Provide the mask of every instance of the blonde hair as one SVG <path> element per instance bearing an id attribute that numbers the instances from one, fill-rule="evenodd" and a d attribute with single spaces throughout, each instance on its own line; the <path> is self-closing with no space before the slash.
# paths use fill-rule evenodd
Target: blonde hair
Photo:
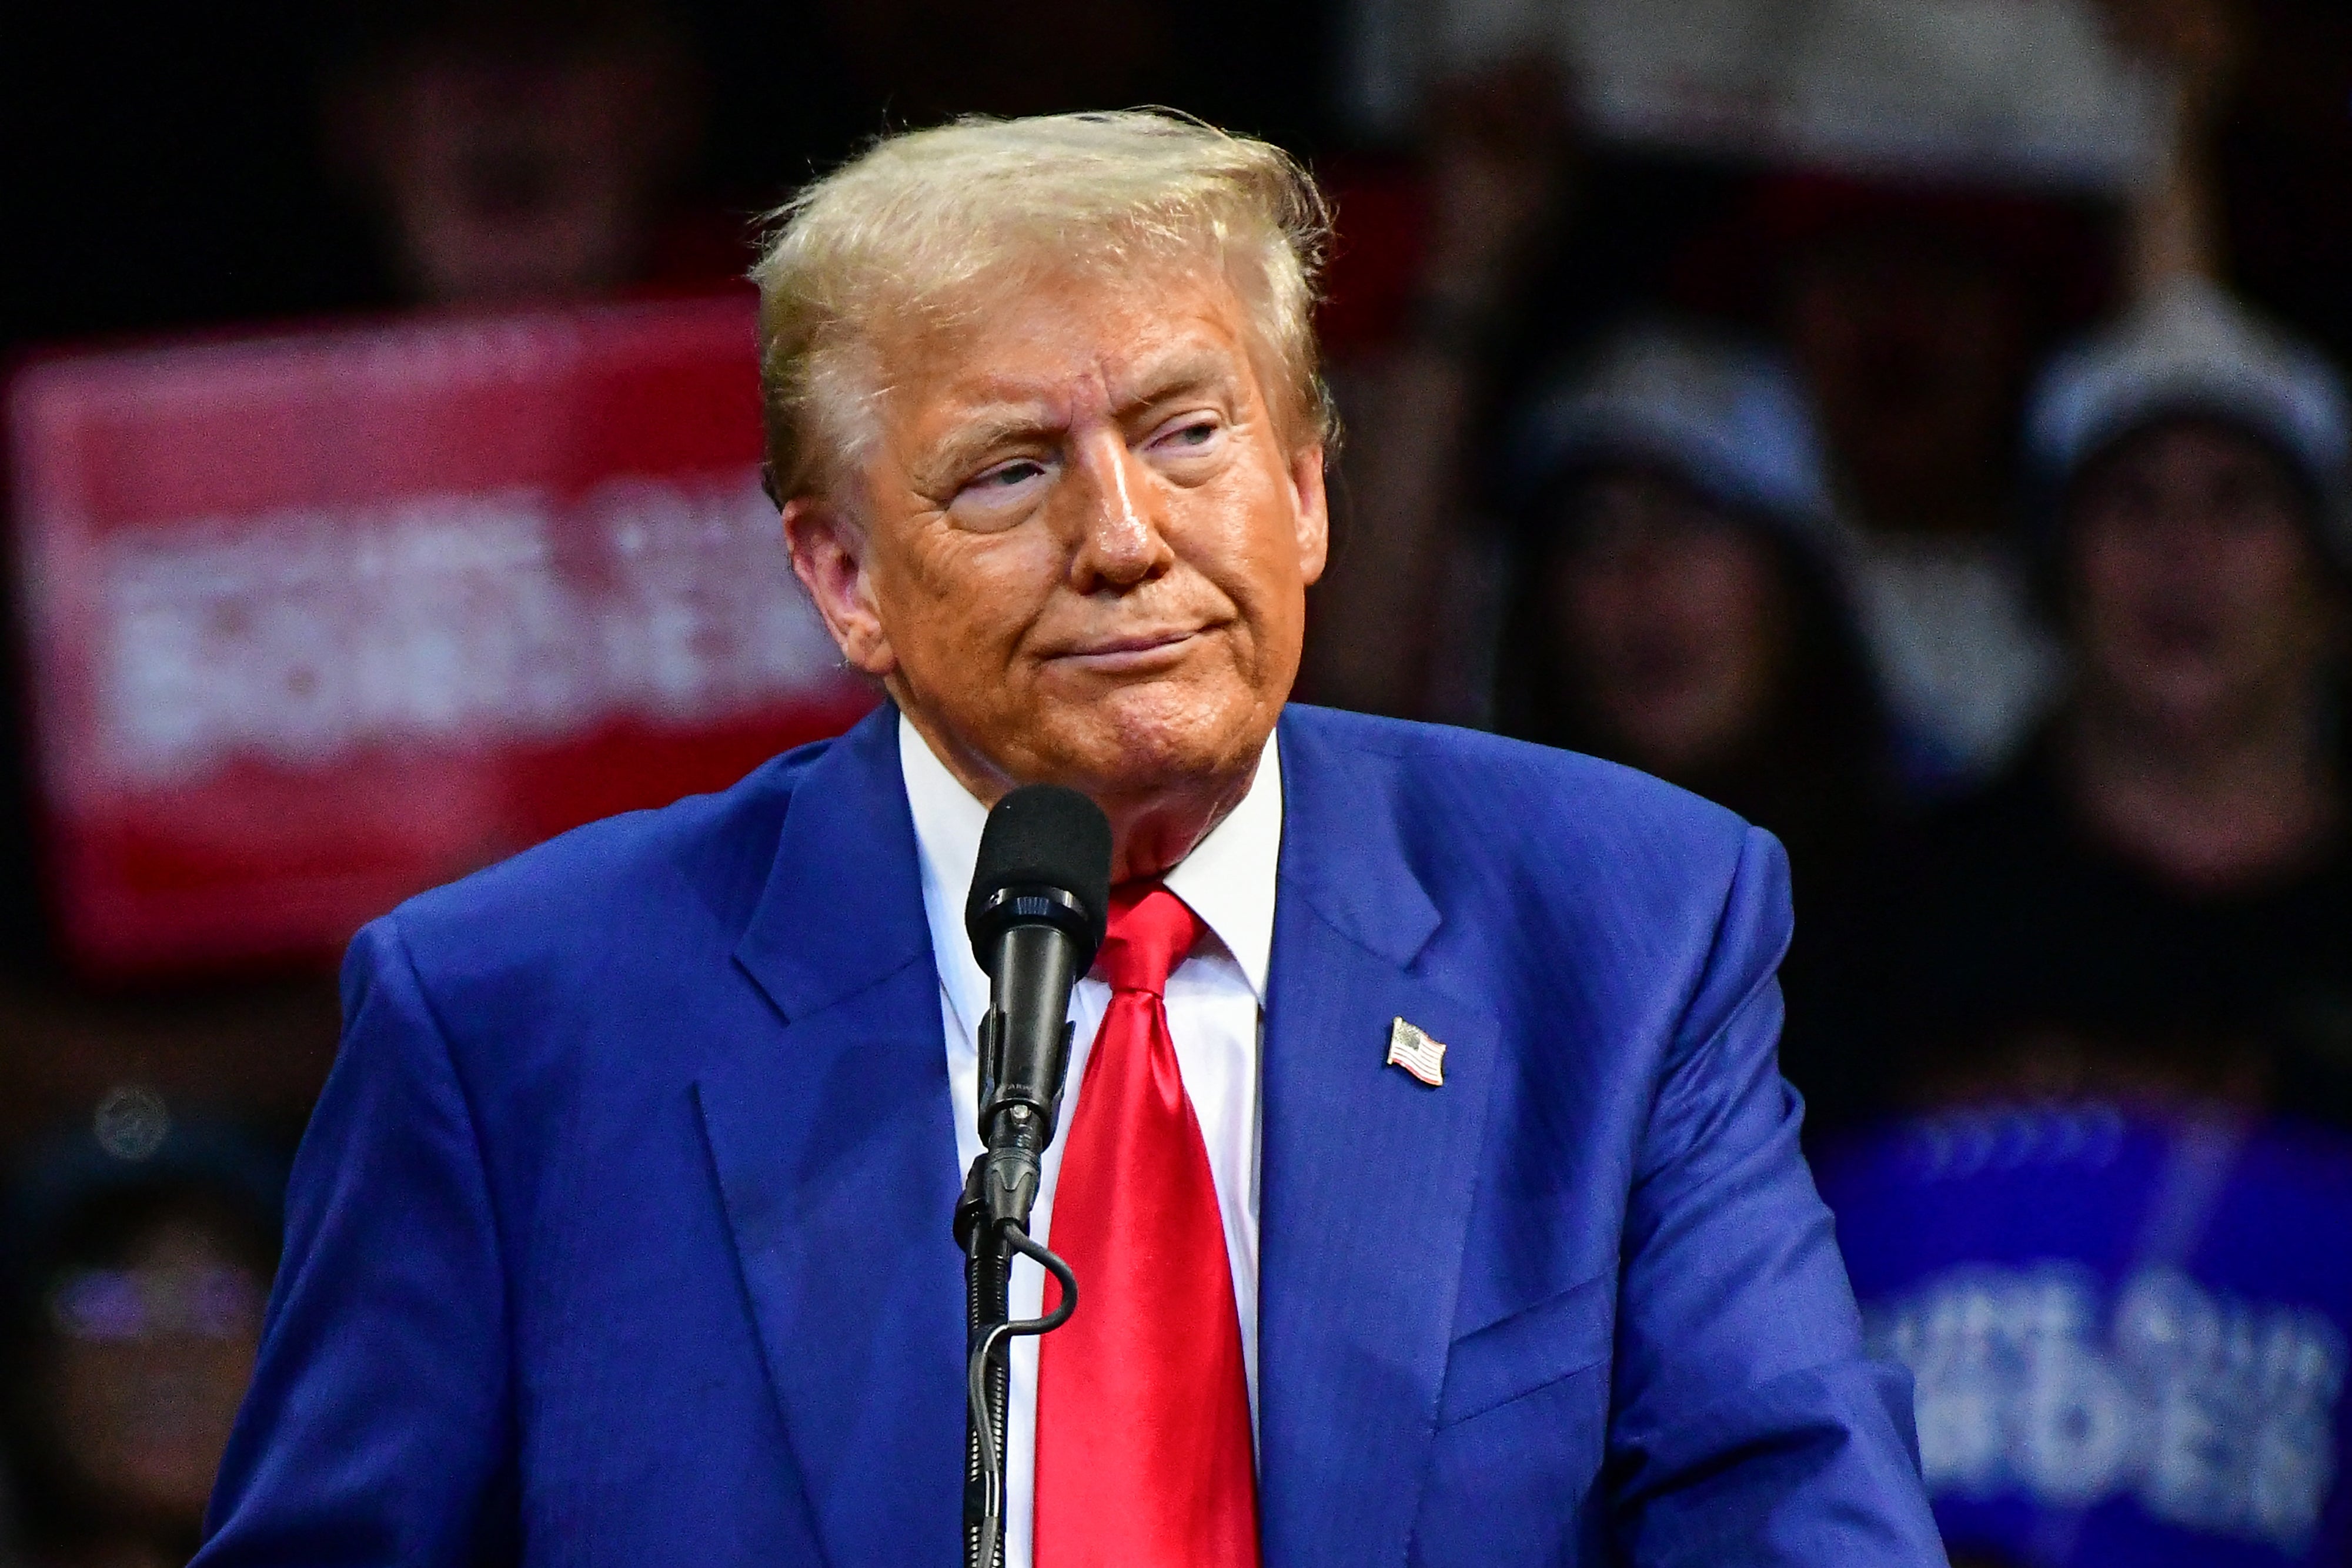
<path id="1" fill-rule="evenodd" d="M 1329 438 L 1333 423 L 1320 380 L 1311 315 L 1329 232 L 1328 209 L 1309 175 L 1283 151 L 1168 110 L 1144 110 L 1003 120 L 975 118 L 886 138 L 769 215 L 761 256 L 751 274 L 760 289 L 760 355 L 771 492 L 781 501 L 833 486 L 871 437 L 867 407 L 881 392 L 874 326 L 915 312 L 946 323 L 982 288 L 1057 267 L 1114 273 L 1142 264 L 1207 262 L 1222 267 L 1246 309 L 1259 374 L 1296 448 Z"/>

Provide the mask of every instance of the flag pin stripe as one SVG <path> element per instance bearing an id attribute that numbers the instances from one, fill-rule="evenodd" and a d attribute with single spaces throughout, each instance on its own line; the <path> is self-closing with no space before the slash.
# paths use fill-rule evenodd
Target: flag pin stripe
<path id="1" fill-rule="evenodd" d="M 1443 1065 L 1446 1046 L 1399 1015 L 1393 1020 L 1385 1065 L 1398 1066 L 1420 1082 L 1432 1087 L 1443 1086 Z"/>

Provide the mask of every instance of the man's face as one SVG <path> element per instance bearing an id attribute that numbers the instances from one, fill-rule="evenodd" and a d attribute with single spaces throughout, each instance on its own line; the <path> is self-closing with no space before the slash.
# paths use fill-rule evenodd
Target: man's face
<path id="1" fill-rule="evenodd" d="M 1917 526 L 1910 512 L 2000 472 L 2006 432 L 2015 417 L 2014 395 L 2025 356 L 2025 319 L 2016 287 L 1986 258 L 1936 250 L 1922 240 L 1857 237 L 1804 258 L 1788 281 L 1785 324 L 1794 354 L 1818 404 L 1827 438 L 1880 527 Z"/>
<path id="2" fill-rule="evenodd" d="M 2088 697 L 2182 737 L 2218 736 L 2255 713 L 2306 700 L 2341 619 L 2303 517 L 2305 505 L 2279 461 L 2252 440 L 2222 424 L 2184 420 L 2159 424 L 2127 439 L 2087 474 L 2072 507 L 2070 536 L 2074 618 L 2082 649 Z"/>
<path id="3" fill-rule="evenodd" d="M 877 675 L 950 767 L 987 800 L 1016 783 L 1056 781 L 1082 789 L 1112 810 L 1246 779 L 1295 679 L 1303 632 L 1305 591 L 1324 566 L 1326 523 L 1319 446 L 1292 450 L 1254 364 L 1242 302 L 1215 271 L 1171 268 L 1113 281 L 1062 276 L 1004 291 L 954 330 L 912 329 L 875 344 L 887 392 L 874 405 L 877 432 L 851 494 L 833 503 L 796 501 L 785 511 L 795 566 L 851 663 Z"/>
<path id="4" fill-rule="evenodd" d="M 457 47 L 425 50 L 386 72 L 368 99 L 362 146 L 377 180 L 408 285 L 427 303 L 478 303 L 599 292 L 620 285 L 639 262 L 656 190 L 686 131 L 673 72 L 659 47 L 595 41 L 538 59 L 509 60 Z"/>
<path id="5" fill-rule="evenodd" d="M 1572 541 L 1555 558 L 1549 582 L 1567 685 L 1586 693 L 1604 733 L 1629 761 L 1671 779 L 1685 779 L 1731 759 L 1768 722 L 1785 662 L 1789 596 L 1768 544 L 1752 529 L 1669 478 L 1632 469 L 1596 476 L 1575 495 Z"/>

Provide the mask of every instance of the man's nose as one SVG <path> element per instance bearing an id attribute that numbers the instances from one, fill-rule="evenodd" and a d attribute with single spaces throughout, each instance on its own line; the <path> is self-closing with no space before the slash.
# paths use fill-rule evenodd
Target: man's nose
<path id="1" fill-rule="evenodd" d="M 1074 487 L 1078 507 L 1076 547 L 1072 563 L 1074 584 L 1082 592 L 1104 587 L 1129 588 L 1159 575 L 1174 560 L 1160 512 L 1160 498 L 1150 470 L 1116 430 L 1091 434 L 1078 443 L 1074 464 L 1085 483 Z"/>
<path id="2" fill-rule="evenodd" d="M 2218 533 L 2214 506 L 2204 497 L 2168 491 L 2156 500 L 2141 541 L 2145 555 L 2155 563 L 2169 569 L 2201 570 L 2209 564 Z"/>

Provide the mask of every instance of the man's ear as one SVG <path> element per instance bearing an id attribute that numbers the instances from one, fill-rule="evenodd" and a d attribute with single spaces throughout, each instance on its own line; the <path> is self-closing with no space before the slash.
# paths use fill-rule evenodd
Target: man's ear
<path id="1" fill-rule="evenodd" d="M 1317 442 L 1292 455 L 1289 477 L 1294 490 L 1297 539 L 1302 580 L 1310 587 L 1322 576 L 1328 562 L 1329 530 L 1324 445 Z"/>
<path id="2" fill-rule="evenodd" d="M 877 606 L 866 560 L 869 543 L 864 529 L 836 504 L 820 497 L 800 496 L 782 507 L 782 526 L 793 566 L 848 664 L 877 678 L 887 677 L 898 665 Z"/>

